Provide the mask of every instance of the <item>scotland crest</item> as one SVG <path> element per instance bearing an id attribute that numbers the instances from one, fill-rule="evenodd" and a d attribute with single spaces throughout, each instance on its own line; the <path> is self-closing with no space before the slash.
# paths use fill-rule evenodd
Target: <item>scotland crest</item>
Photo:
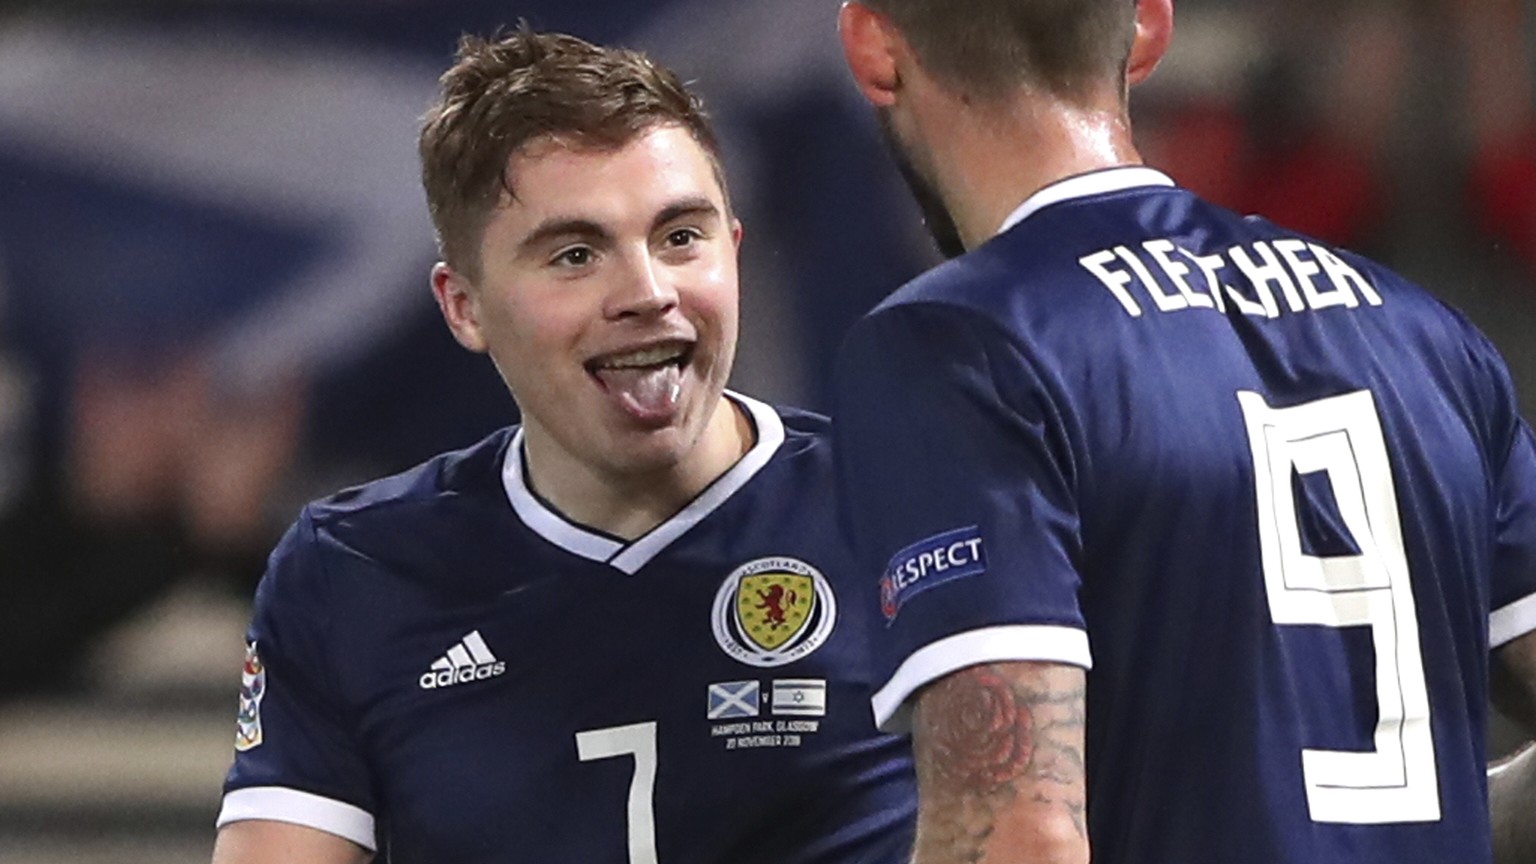
<path id="1" fill-rule="evenodd" d="M 798 559 L 786 557 L 771 557 L 754 560 L 739 567 L 728 576 L 717 592 L 713 608 L 713 630 L 718 643 L 727 654 L 744 663 L 760 667 L 780 666 L 807 656 L 824 643 L 832 631 L 836 617 L 835 598 L 825 577 L 812 566 Z"/>

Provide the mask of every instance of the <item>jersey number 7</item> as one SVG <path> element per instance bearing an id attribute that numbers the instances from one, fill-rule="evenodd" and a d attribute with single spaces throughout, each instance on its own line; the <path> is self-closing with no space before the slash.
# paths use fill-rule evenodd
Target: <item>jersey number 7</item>
<path id="1" fill-rule="evenodd" d="M 1437 821 L 1440 817 L 1439 792 L 1424 666 L 1420 650 L 1418 624 L 1392 474 L 1379 417 L 1371 392 L 1363 390 L 1285 408 L 1271 408 L 1257 392 L 1238 392 L 1252 451 L 1263 575 L 1271 615 L 1276 626 L 1369 627 L 1375 654 L 1375 691 L 1378 713 L 1371 752 L 1302 749 L 1301 766 L 1311 818 L 1316 822 L 1370 824 Z M 1359 551 L 1358 555 L 1321 557 L 1303 552 L 1292 482 L 1292 472 L 1303 475 L 1326 471 L 1343 522 Z"/>
<path id="2" fill-rule="evenodd" d="M 633 755 L 635 763 L 627 801 L 627 827 L 629 864 L 658 864 L 655 839 L 654 789 L 658 763 L 657 748 L 657 724 L 653 721 L 580 732 L 575 735 L 578 757 L 583 762 L 628 755 Z"/>

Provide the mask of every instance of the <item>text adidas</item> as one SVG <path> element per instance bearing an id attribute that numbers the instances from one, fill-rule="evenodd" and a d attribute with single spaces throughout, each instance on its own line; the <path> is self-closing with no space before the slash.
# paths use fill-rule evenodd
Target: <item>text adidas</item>
<path id="1" fill-rule="evenodd" d="M 426 672 L 419 679 L 420 687 L 424 689 L 434 689 L 451 686 L 458 684 L 484 680 L 501 675 L 506 671 L 506 663 L 501 661 L 470 666 Z"/>

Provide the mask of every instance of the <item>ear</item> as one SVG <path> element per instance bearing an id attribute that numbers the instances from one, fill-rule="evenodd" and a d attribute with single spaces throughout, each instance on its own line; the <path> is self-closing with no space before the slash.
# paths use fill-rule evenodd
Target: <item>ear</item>
<path id="1" fill-rule="evenodd" d="M 439 262 L 431 270 L 431 285 L 433 293 L 444 319 L 455 338 L 461 345 L 472 352 L 483 353 L 487 351 L 487 343 L 479 321 L 478 303 L 471 284 L 468 279 L 444 262 Z"/>
<path id="2" fill-rule="evenodd" d="M 867 100 L 876 107 L 887 107 L 894 103 L 900 83 L 897 61 L 900 37 L 889 19 L 855 0 L 842 4 L 839 12 L 838 28 L 845 59 L 856 86 Z"/>
<path id="3" fill-rule="evenodd" d="M 1127 67 L 1127 82 L 1132 86 L 1139 84 L 1151 75 L 1167 51 L 1172 39 L 1173 27 L 1173 0 L 1137 0 L 1136 33 Z"/>
<path id="4" fill-rule="evenodd" d="M 732 218 L 730 227 L 731 235 L 734 247 L 739 251 L 744 234 L 744 230 L 743 225 L 739 219 Z"/>

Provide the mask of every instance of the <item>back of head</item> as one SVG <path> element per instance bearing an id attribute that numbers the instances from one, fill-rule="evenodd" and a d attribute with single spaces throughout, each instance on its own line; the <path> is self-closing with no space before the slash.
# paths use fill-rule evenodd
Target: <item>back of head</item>
<path id="1" fill-rule="evenodd" d="M 479 241 L 485 226 L 503 195 L 516 195 L 507 172 L 508 160 L 523 147 L 539 139 L 555 139 L 572 146 L 616 150 L 655 127 L 670 124 L 686 128 L 718 165 L 718 148 L 699 99 L 686 89 L 678 76 L 636 51 L 596 46 L 571 35 L 533 32 L 524 28 L 489 40 L 471 36 L 462 37 L 454 65 L 441 77 L 439 95 L 424 117 L 418 145 L 423 183 L 443 259 L 458 270 L 477 278 Z"/>
<path id="2" fill-rule="evenodd" d="M 1135 33 L 1136 7 L 1134 0 L 889 0 L 861 0 L 866 5 L 890 18 L 904 35 L 926 69 L 946 84 L 983 98 L 1003 98 L 1025 88 L 1044 91 L 1072 101 L 1086 101 L 1107 84 L 1120 88 Z"/>

